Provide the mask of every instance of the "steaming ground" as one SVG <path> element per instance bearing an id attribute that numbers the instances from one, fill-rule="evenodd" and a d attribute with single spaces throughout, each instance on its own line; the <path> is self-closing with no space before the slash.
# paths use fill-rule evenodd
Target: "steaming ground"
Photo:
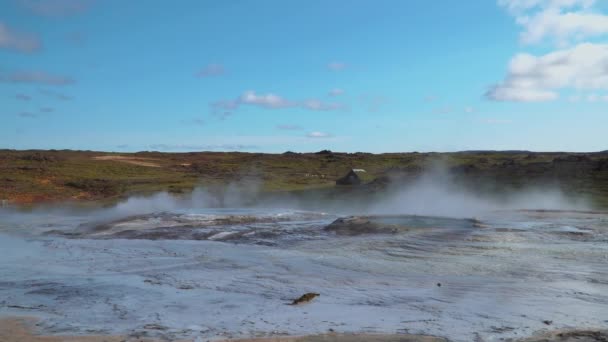
<path id="1" fill-rule="evenodd" d="M 201 190 L 189 199 L 176 199 L 164 193 L 148 199 L 135 198 L 112 208 L 100 210 L 56 209 L 26 213 L 11 211 L 0 212 L 0 316 L 39 316 L 42 332 L 54 334 L 116 334 L 159 337 L 168 339 L 250 337 L 285 334 L 298 335 L 328 332 L 409 333 L 444 336 L 453 341 L 493 341 L 527 336 L 550 328 L 608 328 L 608 214 L 589 212 L 495 210 L 500 209 L 549 209 L 582 208 L 551 192 L 529 192 L 494 201 L 433 186 L 419 186 L 414 192 L 412 187 L 370 207 L 368 213 L 401 215 L 377 219 L 408 228 L 389 233 L 368 230 L 359 235 L 342 235 L 323 229 L 337 218 L 353 212 L 347 203 L 332 213 L 322 211 L 258 208 L 240 209 L 200 209 L 209 206 L 210 197 Z M 307 306 L 291 306 L 286 303 L 308 291 L 322 294 Z M 475 214 L 481 222 L 462 219 Z M 402 216 L 406 214 L 423 214 L 428 216 Z"/>

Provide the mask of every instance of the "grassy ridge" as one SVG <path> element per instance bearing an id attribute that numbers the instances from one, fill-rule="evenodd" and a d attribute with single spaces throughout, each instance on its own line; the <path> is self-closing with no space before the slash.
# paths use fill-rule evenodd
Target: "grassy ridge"
<path id="1" fill-rule="evenodd" d="M 334 153 L 327 151 L 301 154 L 293 153 L 276 154 L 207 152 L 183 153 L 142 152 L 136 153 L 111 153 L 84 151 L 26 151 L 0 150 L 0 198 L 19 204 L 70 200 L 81 201 L 119 198 L 130 194 L 160 191 L 181 192 L 189 191 L 199 184 L 211 187 L 246 180 L 253 180 L 263 192 L 298 192 L 323 189 L 330 191 L 335 187 L 335 180 L 353 168 L 361 168 L 368 171 L 362 175 L 371 190 L 383 189 L 392 180 L 405 183 L 420 174 L 438 160 L 456 179 L 485 191 L 501 191 L 506 188 L 519 188 L 530 185 L 557 184 L 568 193 L 590 195 L 599 206 L 608 207 L 608 153 L 585 154 L 508 152 L 411 153 L 370 154 L 366 153 Z"/>

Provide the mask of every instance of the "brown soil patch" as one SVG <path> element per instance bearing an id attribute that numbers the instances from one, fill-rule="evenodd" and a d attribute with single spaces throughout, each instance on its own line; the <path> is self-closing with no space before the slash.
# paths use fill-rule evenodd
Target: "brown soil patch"
<path id="1" fill-rule="evenodd" d="M 49 336 L 37 335 L 32 331 L 37 319 L 26 317 L 18 318 L 0 319 L 0 341 L 5 342 L 156 342 L 157 340 L 150 339 L 132 338 L 121 336 Z M 375 335 L 335 334 L 322 335 L 303 337 L 274 337 L 253 339 L 233 340 L 227 340 L 224 342 L 335 342 L 446 342 L 447 340 L 437 337 L 413 335 Z"/>
<path id="2" fill-rule="evenodd" d="M 49 178 L 40 178 L 42 179 L 38 179 L 37 182 L 42 185 L 48 185 L 52 183 L 52 180 Z"/>
<path id="3" fill-rule="evenodd" d="M 49 336 L 39 335 L 34 332 L 37 319 L 29 317 L 12 318 L 0 319 L 0 342 L 7 342 L 158 342 L 158 340 L 151 339 L 120 336 L 101 336 L 97 335 L 83 336 Z M 402 334 L 396 335 L 343 334 L 332 333 L 323 335 L 296 337 L 275 337 L 233 340 L 226 340 L 223 342 L 447 342 L 448 340 L 440 337 Z M 562 331 L 558 330 L 534 337 L 519 339 L 506 339 L 510 341 L 531 342 L 601 342 L 608 341 L 608 330 L 571 330 Z M 188 342 L 183 340 L 175 341 Z"/>
<path id="4" fill-rule="evenodd" d="M 35 323 L 35 319 L 29 318 L 16 318 L 14 319 L 6 319 L 0 320 L 0 341 L 5 342 L 154 342 L 150 339 L 128 338 L 117 336 L 43 336 L 34 334 L 31 329 L 27 329 Z"/>
<path id="5" fill-rule="evenodd" d="M 19 194 L 9 194 L 7 199 L 11 204 L 24 205 L 38 203 L 52 200 L 53 198 L 49 196 L 45 195 L 41 195 L 28 193 L 23 193 Z"/>

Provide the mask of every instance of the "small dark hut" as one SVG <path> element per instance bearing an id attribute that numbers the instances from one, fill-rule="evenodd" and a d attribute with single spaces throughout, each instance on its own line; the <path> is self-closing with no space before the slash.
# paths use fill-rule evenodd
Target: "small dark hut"
<path id="1" fill-rule="evenodd" d="M 362 182 L 356 171 L 352 169 L 344 176 L 336 180 L 336 185 L 360 185 Z"/>

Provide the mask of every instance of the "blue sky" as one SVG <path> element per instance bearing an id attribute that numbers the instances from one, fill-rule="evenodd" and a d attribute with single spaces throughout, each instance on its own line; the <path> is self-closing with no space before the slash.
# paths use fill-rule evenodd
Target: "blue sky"
<path id="1" fill-rule="evenodd" d="M 452 151 L 478 149 L 506 149 L 592 151 L 608 149 L 608 41 L 608 13 L 605 0 L 479 0 L 461 1 L 263 0 L 122 1 L 114 0 L 0 0 L 0 148 L 84 149 L 114 151 L 160 150 L 165 151 L 234 150 L 257 152 L 312 151 L 323 149 L 352 152 Z"/>

